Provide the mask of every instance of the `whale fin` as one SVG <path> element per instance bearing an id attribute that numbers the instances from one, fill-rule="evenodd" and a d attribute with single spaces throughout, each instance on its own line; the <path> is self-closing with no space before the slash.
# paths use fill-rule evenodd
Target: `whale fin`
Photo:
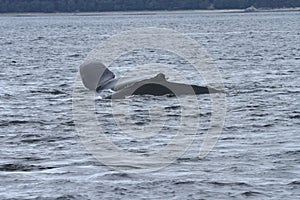
<path id="1" fill-rule="evenodd" d="M 92 62 L 87 62 L 83 63 L 80 67 L 80 75 L 83 83 L 85 87 L 91 90 L 95 90 L 98 88 L 103 86 L 110 81 L 115 78 L 115 76 L 113 72 L 112 72 L 104 66 L 101 62 L 97 61 L 90 61 Z"/>

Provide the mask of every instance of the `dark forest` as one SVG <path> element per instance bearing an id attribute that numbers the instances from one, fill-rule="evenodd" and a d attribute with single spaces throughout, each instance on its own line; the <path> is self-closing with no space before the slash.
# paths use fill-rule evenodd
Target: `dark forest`
<path id="1" fill-rule="evenodd" d="M 244 9 L 253 6 L 257 8 L 281 8 L 300 7 L 300 0 L 125 0 L 127 1 L 121 0 L 0 0 L 0 13 L 19 12 L 91 12 L 114 11 L 138 11 L 147 10 L 151 11 L 156 10 L 175 10 L 208 9 Z"/>

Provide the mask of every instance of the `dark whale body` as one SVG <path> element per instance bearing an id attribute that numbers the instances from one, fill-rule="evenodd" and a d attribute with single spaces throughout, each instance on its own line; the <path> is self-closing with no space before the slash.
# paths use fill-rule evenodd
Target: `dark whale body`
<path id="1" fill-rule="evenodd" d="M 167 81 L 164 74 L 160 73 L 155 76 L 151 78 L 137 80 L 137 79 L 130 80 L 125 78 L 119 79 L 115 78 L 115 75 L 100 62 L 91 62 L 86 64 L 82 64 L 80 67 L 80 73 L 82 81 L 85 87 L 91 90 L 99 92 L 106 89 L 110 89 L 116 92 L 106 98 L 120 99 L 124 98 L 128 96 L 137 95 L 152 95 L 156 96 L 171 95 L 192 95 L 216 93 L 224 92 L 213 88 L 187 84 L 171 82 Z"/>

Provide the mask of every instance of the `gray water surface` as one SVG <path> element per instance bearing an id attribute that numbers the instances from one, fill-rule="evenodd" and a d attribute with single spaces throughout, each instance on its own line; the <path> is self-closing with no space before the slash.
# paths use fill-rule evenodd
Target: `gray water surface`
<path id="1" fill-rule="evenodd" d="M 0 78 L 0 199 L 300 199 L 300 193 L 300 134 L 300 17 L 299 12 L 282 13 L 208 14 L 113 15 L 101 16 L 51 16 L 29 17 L 0 17 L 0 59 L 1 63 Z M 149 173 L 135 174 L 117 171 L 102 164 L 85 148 L 76 132 L 72 114 L 72 94 L 78 68 L 90 51 L 101 41 L 116 33 L 140 27 L 151 27 L 170 28 L 190 36 L 206 48 L 218 66 L 226 88 L 227 108 L 226 121 L 218 143 L 210 154 L 204 159 L 198 159 L 197 154 L 201 145 L 202 137 L 208 127 L 211 114 L 209 96 L 198 97 L 202 107 L 199 112 L 201 125 L 196 135 L 197 139 L 187 153 L 170 165 L 160 170 Z M 147 110 L 158 104 L 165 109 L 170 119 L 161 134 L 148 141 L 136 140 L 125 134 L 121 134 L 114 125 L 113 118 L 109 110 L 102 109 L 105 102 L 98 99 L 96 103 L 97 115 L 108 136 L 126 150 L 142 154 L 153 148 L 160 148 L 167 144 L 175 130 L 174 126 L 180 119 L 180 107 L 174 98 L 143 97 L 132 101 L 132 119 L 138 126 L 149 122 Z M 141 63 L 147 63 L 148 59 L 137 53 L 119 59 L 110 68 L 117 74 L 122 74 L 122 70 Z M 187 70 L 187 63 L 174 62 L 173 56 L 166 54 L 150 60 L 162 64 L 170 63 L 183 71 L 192 83 L 203 83 L 200 78 Z"/>

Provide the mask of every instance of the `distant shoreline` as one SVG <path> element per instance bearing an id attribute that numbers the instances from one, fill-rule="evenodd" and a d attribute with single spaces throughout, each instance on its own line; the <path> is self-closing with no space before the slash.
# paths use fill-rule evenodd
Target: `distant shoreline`
<path id="1" fill-rule="evenodd" d="M 257 10 L 250 12 L 243 9 L 213 10 L 181 10 L 173 11 L 175 10 L 169 11 L 169 10 L 147 11 L 122 11 L 100 12 L 65 12 L 59 13 L 61 12 L 53 13 L 4 13 L 0 13 L 0 16 L 15 17 L 28 17 L 49 16 L 99 16 L 120 15 L 146 15 L 167 14 L 211 14 L 232 13 L 250 13 L 271 12 L 295 12 L 300 11 L 300 7 L 296 7 L 298 8 L 289 8 L 267 9 L 262 9 L 258 8 Z"/>

